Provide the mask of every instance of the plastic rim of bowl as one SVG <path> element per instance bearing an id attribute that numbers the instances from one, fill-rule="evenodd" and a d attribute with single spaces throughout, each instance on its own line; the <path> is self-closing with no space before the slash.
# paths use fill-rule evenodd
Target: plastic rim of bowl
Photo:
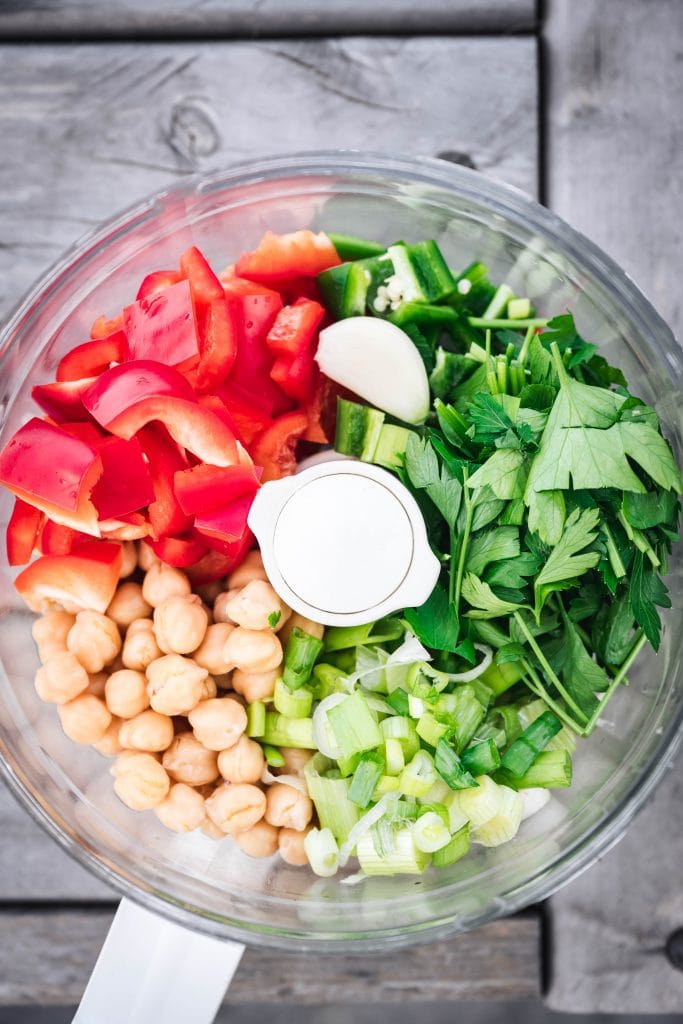
<path id="1" fill-rule="evenodd" d="M 226 171 L 192 176 L 179 186 L 163 190 L 130 207 L 82 237 L 53 264 L 13 311 L 0 334 L 0 361 L 5 356 L 23 322 L 46 301 L 53 290 L 78 269 L 108 241 L 151 218 L 164 202 L 186 199 L 230 187 L 247 186 L 277 180 L 286 175 L 300 179 L 341 175 L 384 177 L 387 183 L 431 186 L 486 205 L 488 211 L 535 230 L 602 283 L 606 283 L 641 331 L 648 335 L 662 365 L 666 367 L 679 389 L 683 383 L 683 358 L 667 325 L 623 270 L 593 243 L 518 189 L 480 176 L 477 172 L 430 157 L 405 158 L 353 151 L 319 151 L 272 157 L 236 164 Z M 514 912 L 552 894 L 579 875 L 616 844 L 641 806 L 658 784 L 677 751 L 683 735 L 683 702 L 661 733 L 659 743 L 617 805 L 607 812 L 589 831 L 518 885 L 500 896 L 481 913 L 454 920 L 451 914 L 397 928 L 387 927 L 368 934 L 311 932 L 306 930 L 271 929 L 242 920 L 214 919 L 205 911 L 152 888 L 134 884 L 69 834 L 72 830 L 51 813 L 33 796 L 20 768 L 10 765 L 0 740 L 0 770 L 10 790 L 33 817 L 71 856 L 122 894 L 163 915 L 213 935 L 266 946 L 283 947 L 294 939 L 300 951 L 380 950 L 443 938 Z M 12 395 L 0 419 L 0 425 L 13 399 Z"/>

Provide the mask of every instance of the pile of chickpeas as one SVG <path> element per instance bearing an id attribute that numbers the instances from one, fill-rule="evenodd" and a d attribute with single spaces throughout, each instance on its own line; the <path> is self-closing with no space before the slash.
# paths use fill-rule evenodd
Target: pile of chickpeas
<path id="1" fill-rule="evenodd" d="M 111 767 L 116 795 L 132 810 L 152 810 L 167 829 L 180 833 L 200 829 L 215 840 L 230 836 L 241 849 L 253 857 L 269 857 L 278 851 L 289 865 L 307 864 L 303 840 L 312 826 L 313 806 L 304 789 L 284 782 L 262 782 L 266 763 L 261 745 L 246 735 L 248 703 L 271 699 L 283 659 L 283 645 L 295 624 L 322 638 L 323 627 L 291 612 L 268 582 L 259 552 L 254 550 L 225 581 L 193 589 L 185 572 L 159 561 L 147 545 L 126 542 L 119 586 L 105 614 L 90 610 L 72 612 L 55 607 L 33 623 L 33 633 L 42 663 L 34 680 L 40 699 L 56 704 L 63 731 L 72 740 L 116 759 Z M 303 780 L 303 767 L 313 752 L 284 748 L 282 774 Z"/>

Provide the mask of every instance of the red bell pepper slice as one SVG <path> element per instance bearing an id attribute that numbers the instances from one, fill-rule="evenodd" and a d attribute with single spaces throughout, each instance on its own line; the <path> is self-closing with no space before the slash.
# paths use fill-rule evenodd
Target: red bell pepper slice
<path id="1" fill-rule="evenodd" d="M 197 392 L 210 392 L 222 383 L 230 372 L 237 356 L 240 309 L 234 300 L 229 301 L 222 297 L 206 305 L 201 318 L 200 339 L 200 356 L 198 365 L 188 372 L 188 378 Z"/>
<path id="2" fill-rule="evenodd" d="M 149 360 L 139 360 L 125 363 L 112 368 L 101 375 L 97 380 L 83 395 L 83 405 L 97 422 L 107 429 L 111 429 L 111 424 L 141 401 L 155 396 L 170 396 L 188 401 L 194 401 L 193 391 L 184 376 L 176 370 L 161 363 Z"/>
<path id="3" fill-rule="evenodd" d="M 102 475 L 92 490 L 92 500 L 98 511 L 100 520 L 116 519 L 145 507 L 154 501 L 155 496 L 149 469 L 138 440 L 134 437 L 129 440 L 113 437 L 102 440 L 98 448 L 103 466 Z"/>
<path id="4" fill-rule="evenodd" d="M 91 328 L 90 333 L 91 339 L 98 340 L 106 338 L 110 335 L 123 330 L 123 321 L 122 314 L 120 313 L 113 318 L 107 319 L 103 314 L 95 320 Z"/>
<path id="5" fill-rule="evenodd" d="M 188 280 L 193 298 L 198 307 L 205 307 L 217 300 L 223 298 L 223 286 L 204 256 L 196 246 L 192 246 L 183 253 L 180 260 L 180 271 L 182 276 Z"/>
<path id="6" fill-rule="evenodd" d="M 279 417 L 255 442 L 252 448 L 252 454 L 255 465 L 262 467 L 264 471 L 262 481 L 265 482 L 293 474 L 296 469 L 295 447 L 298 441 L 306 432 L 308 421 L 306 414 L 298 410 Z"/>
<path id="7" fill-rule="evenodd" d="M 329 380 L 321 375 L 319 370 L 315 366 L 311 393 L 302 410 L 307 414 L 308 424 L 303 440 L 315 443 L 324 444 L 329 443 L 330 438 L 327 433 L 322 421 L 324 404 L 328 395 L 330 384 Z"/>
<path id="8" fill-rule="evenodd" d="M 207 544 L 214 549 L 233 556 L 235 545 L 242 542 L 247 530 L 247 517 L 253 501 L 253 494 L 247 494 L 234 500 L 230 505 L 215 511 L 198 515 L 195 519 L 195 530 L 205 538 Z"/>
<path id="9" fill-rule="evenodd" d="M 266 283 L 275 282 L 297 277 L 314 277 L 323 270 L 339 265 L 341 261 L 332 243 L 326 234 L 322 232 L 317 233 L 304 229 L 289 234 L 277 235 L 268 230 L 255 251 L 244 253 L 236 263 L 236 272 L 239 276 Z"/>
<path id="10" fill-rule="evenodd" d="M 108 429 L 117 436 L 129 439 L 151 421 L 159 421 L 165 426 L 175 441 L 202 461 L 218 466 L 228 466 L 236 464 L 240 459 L 234 435 L 216 413 L 194 402 L 166 396 L 154 396 L 139 402 L 110 423 Z"/>
<path id="11" fill-rule="evenodd" d="M 293 305 L 280 309 L 266 337 L 266 343 L 273 352 L 282 355 L 297 356 L 310 347 L 316 338 L 316 332 L 325 314 L 325 309 L 319 303 L 306 299 L 300 299 Z"/>
<path id="12" fill-rule="evenodd" d="M 210 549 L 201 559 L 184 570 L 194 587 L 215 581 L 224 577 L 236 567 L 235 558 Z M 253 545 L 253 534 L 250 539 Z M 246 554 L 245 550 L 242 560 Z"/>
<path id="13" fill-rule="evenodd" d="M 44 512 L 54 521 L 95 536 L 100 536 L 97 511 L 89 496 L 102 471 L 102 461 L 97 451 L 90 445 L 57 426 L 34 417 L 16 432 L 0 454 L 0 481 L 18 497 Z"/>
<path id="14" fill-rule="evenodd" d="M 224 404 L 230 417 L 235 425 L 235 429 L 243 443 L 247 446 L 251 445 L 256 436 L 273 423 L 271 417 L 262 411 L 258 404 L 258 397 L 249 394 L 233 386 L 226 385 L 218 390 L 218 396 Z"/>
<path id="15" fill-rule="evenodd" d="M 303 402 L 309 400 L 313 387 L 315 365 L 313 346 L 292 357 L 283 355 L 276 359 L 271 370 L 271 377 L 281 388 L 290 397 Z"/>
<path id="16" fill-rule="evenodd" d="M 225 295 L 231 303 L 234 318 L 239 325 L 236 356 L 228 378 L 228 383 L 257 396 L 260 407 L 268 416 L 287 407 L 287 399 L 274 384 L 269 375 L 272 362 L 272 354 L 264 342 L 278 312 L 282 307 L 282 299 L 277 292 L 251 282 L 245 282 L 237 278 L 224 280 Z"/>
<path id="17" fill-rule="evenodd" d="M 159 537 L 184 533 L 191 525 L 191 517 L 185 515 L 176 497 L 173 484 L 176 471 L 187 469 L 188 464 L 187 460 L 163 428 L 156 425 L 151 425 L 142 429 L 137 436 L 143 451 L 147 458 L 154 491 L 154 501 L 149 504 L 148 510 L 149 520 L 155 536 Z"/>
<path id="18" fill-rule="evenodd" d="M 104 613 L 115 593 L 122 562 L 122 546 L 117 543 L 90 541 L 79 545 L 72 553 L 64 555 L 46 555 L 33 562 L 16 577 L 15 587 L 33 612 L 45 612 L 58 603 L 68 610 L 90 609 Z"/>
<path id="19" fill-rule="evenodd" d="M 201 536 L 191 534 L 184 537 L 164 537 L 156 541 L 149 539 L 145 541 L 159 558 L 164 562 L 175 567 L 185 568 L 198 562 L 207 554 L 209 547 Z"/>
<path id="20" fill-rule="evenodd" d="M 171 366 L 185 363 L 198 357 L 199 353 L 198 332 L 190 286 L 186 280 L 179 282 L 130 305 L 123 310 L 123 324 L 128 343 L 130 360 L 153 360 Z"/>
<path id="21" fill-rule="evenodd" d="M 33 399 L 47 415 L 58 422 L 69 421 L 75 421 L 88 418 L 88 414 L 82 403 L 82 394 L 98 379 L 94 376 L 78 380 L 59 382 L 33 386 L 31 393 Z"/>
<path id="22" fill-rule="evenodd" d="M 319 287 L 315 278 L 309 277 L 298 277 L 281 283 L 278 288 L 284 300 L 287 304 L 294 304 L 301 299 L 309 299 L 322 304 L 322 298 Z"/>
<path id="23" fill-rule="evenodd" d="M 145 277 L 140 286 L 136 295 L 136 300 L 140 301 L 149 297 L 177 283 L 181 280 L 181 276 L 179 272 L 170 270 L 153 271 Z"/>
<path id="24" fill-rule="evenodd" d="M 181 507 L 187 515 L 200 515 L 213 512 L 232 504 L 237 498 L 254 495 L 259 488 L 259 475 L 255 468 L 240 465 L 224 468 L 201 464 L 192 468 L 176 472 L 174 478 L 174 487 L 176 496 Z"/>
<path id="25" fill-rule="evenodd" d="M 103 337 L 86 342 L 74 348 L 62 358 L 57 368 L 56 376 L 57 382 L 77 382 L 89 377 L 95 377 L 108 369 L 112 363 L 120 363 L 128 358 L 128 346 L 126 335 L 120 330 Z"/>
<path id="26" fill-rule="evenodd" d="M 34 551 L 43 521 L 43 516 L 42 512 L 17 497 L 6 531 L 6 549 L 9 566 L 24 565 L 29 562 Z"/>
<path id="27" fill-rule="evenodd" d="M 38 548 L 43 555 L 62 555 L 67 554 L 79 543 L 90 541 L 88 535 L 47 519 L 43 525 L 38 542 Z"/>
<path id="28" fill-rule="evenodd" d="M 100 443 L 105 437 L 104 433 L 92 421 L 74 422 L 69 422 L 65 421 L 59 423 L 60 428 L 64 430 L 73 436 L 82 440 L 97 450 Z"/>

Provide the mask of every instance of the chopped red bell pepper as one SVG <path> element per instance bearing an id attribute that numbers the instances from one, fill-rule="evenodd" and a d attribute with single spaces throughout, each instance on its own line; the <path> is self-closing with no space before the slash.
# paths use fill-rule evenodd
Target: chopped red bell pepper
<path id="1" fill-rule="evenodd" d="M 100 536 L 97 511 L 90 498 L 91 492 L 102 471 L 102 462 L 98 452 L 90 445 L 57 426 L 34 417 L 16 432 L 0 454 L 0 483 L 4 484 L 18 497 L 44 512 L 54 521 L 95 536 Z"/>
<path id="2" fill-rule="evenodd" d="M 297 356 L 311 346 L 315 340 L 317 330 L 325 314 L 325 309 L 319 303 L 306 299 L 300 299 L 293 305 L 280 309 L 266 337 L 266 343 L 271 350 L 280 355 Z"/>
<path id="3" fill-rule="evenodd" d="M 235 558 L 210 549 L 201 559 L 192 565 L 184 569 L 193 586 L 199 586 L 203 584 L 213 582 L 224 577 L 236 567 Z M 253 545 L 253 535 L 250 541 Z M 242 558 L 246 553 L 246 549 Z"/>
<path id="4" fill-rule="evenodd" d="M 9 566 L 23 565 L 29 562 L 34 551 L 43 521 L 43 513 L 17 497 L 6 531 L 6 549 Z"/>
<path id="5" fill-rule="evenodd" d="M 181 280 L 181 276 L 179 272 L 170 270 L 153 271 L 145 277 L 140 286 L 136 295 L 136 300 L 140 301 L 149 297 L 177 283 Z"/>
<path id="6" fill-rule="evenodd" d="M 190 534 L 186 536 L 164 537 L 156 541 L 149 539 L 145 541 L 156 555 L 164 562 L 175 567 L 185 568 L 199 562 L 209 551 L 208 545 L 200 535 Z"/>
<path id="7" fill-rule="evenodd" d="M 218 395 L 224 404 L 235 426 L 236 431 L 244 444 L 249 446 L 257 435 L 271 425 L 272 419 L 258 406 L 258 396 L 253 396 L 232 385 L 225 385 L 218 390 Z"/>
<path id="8" fill-rule="evenodd" d="M 124 541 L 132 541 L 150 537 L 154 532 L 150 522 L 142 513 L 135 512 L 126 514 L 119 519 L 109 519 L 100 521 L 102 536 L 109 540 Z"/>
<path id="9" fill-rule="evenodd" d="M 97 378 L 93 376 L 78 380 L 72 380 L 33 386 L 31 393 L 33 399 L 47 415 L 58 422 L 84 420 L 89 418 L 82 401 L 82 395 Z"/>
<path id="10" fill-rule="evenodd" d="M 92 501 L 97 509 L 100 520 L 116 519 L 145 507 L 154 501 L 155 496 L 149 469 L 138 440 L 134 437 L 128 440 L 114 437 L 102 440 L 98 448 L 102 461 L 104 471 L 92 491 Z"/>
<path id="11" fill-rule="evenodd" d="M 252 447 L 252 455 L 255 465 L 262 467 L 264 471 L 262 481 L 265 482 L 293 474 L 296 468 L 295 448 L 298 440 L 302 438 L 308 426 L 308 420 L 306 414 L 298 410 L 281 416 L 257 439 Z"/>
<path id="12" fill-rule="evenodd" d="M 194 402 L 167 396 L 156 396 L 142 400 L 108 424 L 108 429 L 115 435 L 129 439 L 150 422 L 157 421 L 162 423 L 177 443 L 201 460 L 215 466 L 228 466 L 236 464 L 240 459 L 234 435 L 215 412 Z"/>
<path id="13" fill-rule="evenodd" d="M 315 278 L 311 277 L 297 277 L 280 283 L 278 288 L 286 304 L 294 304 L 301 299 L 309 299 L 322 304 L 322 298 L 319 287 Z"/>
<path id="14" fill-rule="evenodd" d="M 207 512 L 195 517 L 195 530 L 205 538 L 207 544 L 214 549 L 229 555 L 234 553 L 235 545 L 241 543 L 247 530 L 247 517 L 253 501 L 253 494 L 246 494 L 234 500 L 231 504 L 212 512 Z"/>
<path id="15" fill-rule="evenodd" d="M 56 376 L 57 382 L 77 382 L 89 377 L 95 377 L 108 369 L 112 363 L 120 363 L 128 358 L 128 346 L 126 335 L 120 330 L 103 337 L 86 342 L 74 348 L 62 358 L 57 369 Z"/>
<path id="16" fill-rule="evenodd" d="M 41 553 L 45 555 L 61 555 L 68 554 L 77 544 L 91 541 L 88 535 L 47 519 L 44 523 L 39 537 L 38 546 Z"/>
<path id="17" fill-rule="evenodd" d="M 91 339 L 98 340 L 106 338 L 110 335 L 123 330 L 123 318 L 121 312 L 114 317 L 108 320 L 103 314 L 95 320 L 91 328 L 90 333 Z"/>
<path id="18" fill-rule="evenodd" d="M 72 435 L 82 440 L 97 450 L 100 442 L 104 439 L 105 435 L 93 421 L 71 422 L 64 421 L 59 423 L 60 428 Z"/>
<path id="19" fill-rule="evenodd" d="M 187 515 L 200 515 L 213 512 L 232 504 L 237 498 L 254 495 L 259 488 L 259 474 L 254 467 L 238 466 L 223 468 L 202 464 L 191 468 L 176 472 L 174 478 L 175 493 L 181 507 Z"/>
<path id="20" fill-rule="evenodd" d="M 200 357 L 197 366 L 189 371 L 188 378 L 198 393 L 212 391 L 223 382 L 231 370 L 237 357 L 240 308 L 233 300 L 229 301 L 222 297 L 209 303 L 205 308 L 201 319 L 200 338 Z"/>
<path id="21" fill-rule="evenodd" d="M 271 377 L 288 396 L 305 403 L 310 397 L 313 386 L 315 366 L 314 357 L 314 350 L 312 346 L 293 357 L 283 355 L 277 358 L 271 370 Z"/>
<path id="22" fill-rule="evenodd" d="M 179 282 L 130 305 L 123 310 L 123 324 L 128 343 L 130 360 L 153 360 L 171 366 L 185 363 L 198 357 L 199 353 L 198 331 L 190 285 L 186 280 Z"/>
<path id="23" fill-rule="evenodd" d="M 240 276 L 267 283 L 280 281 L 301 276 L 314 277 L 323 270 L 339 265 L 341 261 L 331 241 L 324 232 L 316 233 L 306 229 L 287 234 L 279 235 L 267 231 L 256 250 L 244 254 L 237 260 L 236 273 Z"/>
<path id="24" fill-rule="evenodd" d="M 196 246 L 192 246 L 183 253 L 180 260 L 180 271 L 182 276 L 188 280 L 193 298 L 198 307 L 205 307 L 224 296 L 222 284 L 204 256 Z"/>
<path id="25" fill-rule="evenodd" d="M 287 407 L 287 399 L 269 377 L 272 360 L 272 355 L 265 340 L 278 312 L 282 306 L 282 299 L 277 292 L 259 285 L 235 278 L 224 282 L 226 296 L 232 303 L 233 314 L 239 326 L 236 357 L 228 378 L 228 383 L 258 396 L 259 405 L 268 415 Z"/>
<path id="26" fill-rule="evenodd" d="M 105 612 L 115 592 L 122 563 L 122 546 L 117 543 L 90 541 L 79 545 L 73 552 L 65 555 L 46 555 L 35 561 L 20 573 L 14 582 L 18 592 L 34 612 L 45 612 L 58 603 L 71 612 L 84 609 Z"/>
<path id="27" fill-rule="evenodd" d="M 148 508 L 149 519 L 156 538 L 171 535 L 182 534 L 190 528 L 192 522 L 191 517 L 185 515 L 176 497 L 173 485 L 175 472 L 188 468 L 188 461 L 163 427 L 153 424 L 142 429 L 137 436 L 143 451 L 147 458 L 155 496 Z"/>
<path id="28" fill-rule="evenodd" d="M 161 363 L 149 360 L 139 360 L 125 363 L 106 371 L 97 380 L 83 395 L 83 405 L 97 422 L 108 430 L 114 421 L 140 402 L 154 396 L 170 396 L 188 401 L 194 401 L 193 391 L 184 376 L 176 370 Z"/>
<path id="29" fill-rule="evenodd" d="M 328 443 L 330 439 L 326 432 L 322 421 L 323 407 L 329 383 L 328 379 L 323 377 L 315 366 L 314 371 L 311 393 L 302 410 L 307 414 L 308 424 L 303 440 L 315 443 L 324 444 Z"/>

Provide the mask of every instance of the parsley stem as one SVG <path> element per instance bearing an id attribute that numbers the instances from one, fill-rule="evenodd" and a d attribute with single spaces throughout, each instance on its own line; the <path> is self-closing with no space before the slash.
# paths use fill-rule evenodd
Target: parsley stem
<path id="1" fill-rule="evenodd" d="M 584 728 L 568 715 L 564 708 L 549 695 L 531 664 L 524 659 L 520 659 L 520 663 L 528 677 L 524 680 L 527 686 L 557 714 L 573 731 L 580 735 L 584 735 Z"/>
<path id="2" fill-rule="evenodd" d="M 514 329 L 543 327 L 547 325 L 548 320 L 543 318 L 532 318 L 516 320 L 514 319 L 487 319 L 484 317 L 467 317 L 470 326 L 482 329 Z"/>
<path id="3" fill-rule="evenodd" d="M 578 706 L 564 687 L 560 680 L 553 670 L 520 613 L 515 611 L 513 616 L 519 627 L 524 634 L 529 644 L 537 658 L 541 666 L 548 676 L 551 682 L 562 696 L 571 709 L 579 718 L 587 721 L 588 717 Z"/>
<path id="4" fill-rule="evenodd" d="M 603 520 L 601 525 L 601 529 L 606 538 L 607 544 L 607 551 L 611 567 L 617 579 L 623 578 L 626 574 L 626 569 L 620 556 L 612 533 L 607 523 Z"/>
<path id="5" fill-rule="evenodd" d="M 525 367 L 528 356 L 529 347 L 532 339 L 535 333 L 535 327 L 529 326 L 526 333 L 523 344 L 518 357 L 517 361 L 520 367 L 524 368 Z"/>
<path id="6" fill-rule="evenodd" d="M 634 644 L 630 652 L 622 664 L 617 672 L 585 727 L 584 734 L 589 735 L 594 729 L 608 701 L 621 684 L 625 681 L 626 674 L 647 641 L 647 637 L 641 631 L 640 635 Z"/>
<path id="7" fill-rule="evenodd" d="M 464 573 L 466 553 L 472 526 L 473 514 L 474 509 L 472 499 L 467 486 L 468 476 L 467 467 L 463 467 L 463 499 L 465 503 L 466 516 L 464 530 L 460 542 L 460 547 L 453 599 L 453 602 L 455 606 L 456 614 L 458 613 L 463 577 Z"/>

